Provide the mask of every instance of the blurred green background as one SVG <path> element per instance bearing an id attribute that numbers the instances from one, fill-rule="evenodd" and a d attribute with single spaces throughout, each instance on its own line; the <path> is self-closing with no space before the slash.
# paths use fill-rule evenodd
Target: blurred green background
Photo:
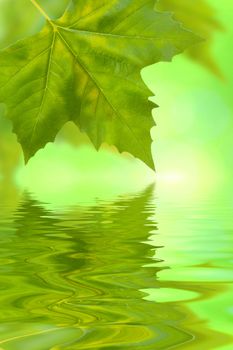
<path id="1" fill-rule="evenodd" d="M 206 62 L 202 65 L 185 54 L 175 57 L 172 63 L 161 63 L 145 68 L 142 73 L 143 78 L 155 95 L 154 100 L 160 107 L 153 112 L 157 126 L 152 130 L 153 143 L 152 147 L 156 168 L 156 175 L 158 182 L 165 191 L 171 184 L 178 192 L 182 187 L 182 193 L 187 191 L 189 195 L 208 194 L 221 190 L 222 186 L 231 183 L 232 169 L 232 160 L 233 101 L 232 97 L 233 89 L 233 72 L 232 68 L 233 54 L 232 44 L 233 30 L 232 12 L 233 4 L 232 0 L 211 0 L 212 14 L 215 19 L 214 26 L 225 29 L 213 32 L 212 44 L 208 48 L 213 63 L 216 69 Z M 137 187 L 139 183 L 154 180 L 155 176 L 143 163 L 126 155 L 119 155 L 114 148 L 103 145 L 102 149 L 98 154 L 93 148 L 86 137 L 80 134 L 77 128 L 70 123 L 63 128 L 57 138 L 55 144 L 49 144 L 24 166 L 21 148 L 17 142 L 15 135 L 11 133 L 11 123 L 6 119 L 4 106 L 0 104 L 0 170 L 1 178 L 12 179 L 22 186 L 26 186 L 38 192 L 49 192 L 56 193 L 58 188 L 65 187 L 64 197 L 68 193 L 68 189 L 86 180 L 87 174 L 93 185 L 92 194 L 100 178 L 109 184 L 116 181 L 120 189 L 129 191 L 130 187 Z M 43 26 L 44 21 L 29 1 L 0 0 L 0 47 L 3 48 L 21 38 L 37 31 Z M 58 17 L 68 4 L 68 0 L 56 1 L 50 1 L 42 0 L 41 3 L 52 17 Z M 208 24 L 204 25 L 206 19 L 201 12 L 200 17 L 203 30 L 208 32 Z M 192 15 L 185 19 L 192 22 Z M 193 20 L 193 26 L 199 26 Z M 55 176 L 57 181 L 51 181 Z M 212 17 L 207 18 L 211 23 Z M 99 185 L 96 190 L 98 195 Z M 106 194 L 111 190 L 107 189 Z"/>
<path id="2" fill-rule="evenodd" d="M 229 0 L 218 1 L 213 0 L 209 1 L 215 11 L 215 16 L 223 26 L 225 30 L 214 33 L 211 54 L 222 73 L 221 79 L 202 66 L 182 55 L 176 57 L 171 64 L 163 63 L 145 69 L 142 76 L 155 94 L 155 99 L 160 107 L 154 113 L 157 126 L 153 131 L 153 139 L 156 140 L 153 146 L 153 152 L 156 162 L 158 173 L 165 180 L 181 183 L 182 189 L 189 187 L 189 190 L 197 191 L 206 196 L 207 191 L 214 192 L 221 191 L 223 187 L 229 188 L 232 179 L 233 161 L 233 139 L 232 135 L 233 127 L 233 71 L 232 67 L 233 57 L 232 39 L 233 35 L 233 23 L 232 19 L 233 7 L 233 2 Z"/>
<path id="3" fill-rule="evenodd" d="M 233 349 L 227 335 L 231 336 L 232 298 L 232 211 L 233 201 L 231 197 L 233 161 L 232 153 L 233 145 L 233 72 L 232 68 L 233 56 L 232 40 L 233 36 L 233 0 L 208 0 L 213 10 L 211 16 L 205 15 L 205 7 L 196 7 L 199 21 L 194 21 L 195 10 L 185 20 L 198 28 L 201 23 L 204 32 L 209 33 L 209 28 L 225 28 L 211 32 L 212 40 L 204 50 L 185 53 L 174 58 L 173 63 L 161 63 L 145 68 L 142 73 L 143 78 L 154 94 L 153 100 L 160 106 L 152 112 L 157 125 L 151 132 L 153 140 L 152 150 L 156 168 L 156 174 L 140 161 L 128 155 L 119 155 L 115 148 L 104 145 L 97 153 L 85 136 L 70 122 L 59 133 L 55 142 L 49 144 L 24 166 L 21 148 L 12 132 L 11 122 L 5 118 L 5 107 L 0 104 L 0 214 L 4 232 L 2 244 L 11 257 L 15 251 L 16 276 L 21 282 L 22 274 L 20 260 L 26 267 L 26 275 L 34 271 L 27 268 L 25 253 L 25 241 L 30 248 L 26 253 L 30 256 L 34 254 L 41 263 L 40 254 L 47 245 L 48 233 L 53 233 L 55 220 L 60 224 L 54 228 L 58 231 L 49 245 L 59 247 L 61 254 L 66 254 L 66 244 L 72 244 L 63 240 L 63 226 L 66 219 L 69 230 L 79 233 L 79 217 L 85 245 L 91 247 L 95 257 L 96 243 L 101 261 L 103 240 L 109 244 L 109 237 L 120 241 L 115 246 L 126 252 L 131 250 L 123 242 L 130 234 L 135 235 L 131 249 L 135 256 L 134 261 L 144 265 L 141 254 L 137 249 L 138 240 L 160 247 L 156 255 L 162 269 L 158 288 L 144 290 L 149 294 L 145 299 L 163 303 L 161 310 L 166 310 L 168 321 L 170 316 L 168 310 L 175 305 L 183 315 L 185 324 L 194 336 L 194 343 L 186 346 L 190 349 L 211 349 L 229 342 L 223 349 Z M 0 47 L 3 48 L 21 38 L 37 31 L 43 26 L 44 21 L 28 0 L 0 0 Z M 51 16 L 58 17 L 67 5 L 67 0 L 54 1 L 40 0 Z M 50 262 L 48 282 L 53 279 L 60 267 L 53 263 L 53 253 L 50 260 L 45 260 L 46 271 Z M 120 202 L 116 204 L 120 212 L 116 226 L 112 226 L 112 209 L 115 197 Z M 128 194 L 134 194 L 137 206 L 129 204 L 130 211 L 123 214 Z M 147 192 L 139 192 L 150 182 L 156 182 L 155 190 L 149 199 Z M 11 288 L 32 290 L 33 282 L 27 278 L 28 286 L 13 283 Z M 25 334 L 41 324 L 22 325 L 21 333 Z M 9 333 L 14 341 L 19 326 L 17 322 L 16 328 L 10 327 Z M 65 219 L 62 211 L 67 205 L 74 205 L 73 212 L 68 210 Z M 15 231 L 16 238 L 11 246 L 8 240 L 8 234 Z M 102 220 L 102 204 L 109 220 Z M 83 220 L 84 211 L 90 210 L 91 217 Z M 159 228 L 151 231 L 150 220 Z M 11 291 L 7 294 L 3 288 L 3 295 L 18 296 Z M 104 265 L 111 266 L 105 259 L 107 255 L 104 249 Z M 118 248 L 113 260 L 119 262 Z M 168 6 L 175 0 L 163 0 Z M 129 281 L 134 276 L 129 268 Z M 139 285 L 145 280 L 142 273 Z M 145 224 L 145 215 L 151 218 Z M 67 269 L 72 268 L 68 258 Z M 88 244 L 88 236 L 94 241 Z M 202 4 L 204 0 L 200 0 L 195 3 Z M 4 269 L 3 280 L 7 277 Z M 186 309 L 186 299 L 190 301 Z M 72 243 L 76 244 L 75 234 Z M 101 231 L 94 232 L 99 226 Z M 194 4 L 192 0 L 186 2 Z M 176 0 L 181 3 L 186 1 Z"/>

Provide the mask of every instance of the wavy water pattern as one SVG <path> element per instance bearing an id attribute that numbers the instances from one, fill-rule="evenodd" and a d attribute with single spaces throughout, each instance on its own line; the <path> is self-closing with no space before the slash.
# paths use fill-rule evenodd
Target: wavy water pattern
<path id="1" fill-rule="evenodd" d="M 185 349 L 212 349 L 208 339 L 214 339 L 220 345 L 230 344 L 230 335 L 212 327 L 199 316 L 195 307 L 189 307 L 190 300 L 210 300 L 224 292 L 230 279 L 221 284 L 204 279 L 199 281 L 182 278 L 182 274 L 178 276 L 179 269 L 189 272 L 186 261 L 175 267 L 172 279 L 171 267 L 162 255 L 166 256 L 166 247 L 162 248 L 163 244 L 163 236 L 156 221 L 156 202 L 154 198 L 153 187 L 149 187 L 137 195 L 121 197 L 114 202 L 105 202 L 97 201 L 96 205 L 88 206 L 78 205 L 56 211 L 49 210 L 47 206 L 39 202 L 30 194 L 25 193 L 20 196 L 15 206 L 8 203 L 0 213 L 0 303 L 1 307 L 0 322 L 0 349 L 9 350 L 27 349 L 34 350 L 119 349 L 134 350 L 148 350 L 178 348 Z M 191 265 L 200 272 L 200 266 Z M 163 221 L 170 220 L 168 215 Z M 164 242 L 168 238 L 164 234 Z M 169 250 L 175 249 L 174 244 Z"/>

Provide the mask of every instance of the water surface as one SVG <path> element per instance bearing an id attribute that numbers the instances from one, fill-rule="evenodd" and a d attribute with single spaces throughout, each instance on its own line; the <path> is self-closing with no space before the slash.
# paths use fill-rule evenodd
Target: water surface
<path id="1" fill-rule="evenodd" d="M 12 186 L 1 191 L 0 236 L 0 349 L 8 350 L 109 349 L 145 350 L 166 349 L 233 349 L 232 328 L 232 260 L 233 240 L 232 205 L 228 202 L 221 203 L 202 201 L 187 204 L 176 201 L 168 202 L 158 197 L 152 185 L 135 194 L 120 196 L 113 201 L 96 200 L 94 204 L 80 203 L 76 205 L 53 208 L 49 203 L 42 203 L 31 193 L 20 193 Z"/>

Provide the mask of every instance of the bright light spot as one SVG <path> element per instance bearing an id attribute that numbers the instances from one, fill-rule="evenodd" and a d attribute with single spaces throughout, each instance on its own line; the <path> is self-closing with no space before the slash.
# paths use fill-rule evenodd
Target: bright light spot
<path id="1" fill-rule="evenodd" d="M 186 178 L 185 174 L 178 172 L 177 172 L 173 171 L 175 172 L 165 173 L 158 173 L 156 177 L 160 182 L 164 182 L 172 184 L 174 184 L 182 182 L 186 180 Z"/>

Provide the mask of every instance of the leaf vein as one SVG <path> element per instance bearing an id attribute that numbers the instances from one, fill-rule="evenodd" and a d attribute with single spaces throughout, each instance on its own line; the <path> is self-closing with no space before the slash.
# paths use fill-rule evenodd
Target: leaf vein
<path id="1" fill-rule="evenodd" d="M 50 50 L 50 47 L 47 48 L 39 54 L 35 56 L 32 60 L 28 61 L 27 62 L 24 66 L 19 69 L 16 73 L 9 78 L 7 82 L 5 82 L 5 84 L 0 87 L 1 89 L 7 86 L 10 81 L 18 75 L 16 74 L 18 74 L 22 71 L 28 66 L 32 63 L 37 59 L 42 56 L 48 51 Z"/>
<path id="2" fill-rule="evenodd" d="M 147 153 L 145 147 L 145 146 L 138 137 L 137 137 L 132 128 L 128 123 L 122 116 L 121 113 L 117 112 L 117 111 L 113 105 L 106 96 L 102 88 L 92 74 L 88 70 L 84 63 L 83 62 L 73 50 L 65 39 L 60 33 L 58 30 L 58 32 L 61 38 L 68 48 L 72 54 L 76 59 L 79 64 L 83 69 L 86 73 L 92 80 L 95 84 L 98 89 L 100 90 L 106 101 L 108 103 L 115 113 L 116 116 L 118 116 L 120 121 L 121 121 L 122 125 L 126 125 L 134 137 L 137 141 L 137 142 L 141 144 L 145 154 Z"/>
<path id="3" fill-rule="evenodd" d="M 43 94 L 41 103 L 40 108 L 37 115 L 36 120 L 32 133 L 29 144 L 29 150 L 31 147 L 32 141 L 34 137 L 36 129 L 40 119 L 40 115 L 43 109 L 46 96 L 47 89 L 49 80 L 50 72 L 51 65 L 53 52 L 55 43 L 56 34 L 55 30 L 53 34 L 53 39 L 48 60 L 47 68 L 47 72 L 46 76 L 44 92 Z"/>

